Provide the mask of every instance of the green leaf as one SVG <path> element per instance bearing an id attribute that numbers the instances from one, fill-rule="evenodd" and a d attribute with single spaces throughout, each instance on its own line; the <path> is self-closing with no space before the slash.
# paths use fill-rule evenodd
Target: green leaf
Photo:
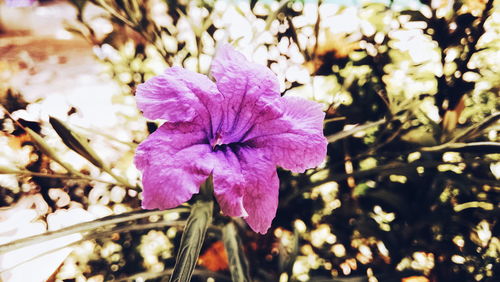
<path id="1" fill-rule="evenodd" d="M 120 277 L 120 280 L 116 281 L 155 281 L 159 278 L 170 275 L 173 271 L 172 267 L 160 272 L 156 272 L 148 271 L 132 274 L 134 275 L 124 277 Z M 203 269 L 194 269 L 194 275 L 204 279 L 211 278 L 215 279 L 215 281 L 231 281 L 229 277 L 224 273 L 219 272 L 215 272 Z"/>
<path id="2" fill-rule="evenodd" d="M 286 7 L 290 1 L 291 0 L 281 0 L 283 1 L 279 2 L 279 7 L 270 14 L 268 16 L 266 19 L 266 23 L 265 30 L 269 30 L 270 27 L 273 21 L 277 18 L 278 14 L 282 12 Z M 244 12 L 243 14 L 245 14 Z"/>
<path id="3" fill-rule="evenodd" d="M 242 248 L 242 245 L 240 237 L 233 222 L 230 222 L 224 226 L 222 230 L 223 238 L 224 245 L 228 256 L 229 267 L 232 279 L 232 281 L 251 281 L 249 273 L 248 261 Z"/>
<path id="4" fill-rule="evenodd" d="M 383 119 L 373 122 L 369 122 L 362 125 L 355 126 L 355 127 L 349 130 L 339 132 L 335 134 L 333 134 L 327 137 L 327 139 L 329 143 L 333 143 L 353 135 L 357 133 L 368 129 L 372 127 L 378 126 L 383 124 L 387 121 L 384 119 Z"/>
<path id="5" fill-rule="evenodd" d="M 365 182 L 364 182 L 355 186 L 354 190 L 353 191 L 353 196 L 354 198 L 366 195 L 366 193 L 373 187 L 371 187 Z"/>
<path id="6" fill-rule="evenodd" d="M 76 152 L 86 159 L 94 165 L 100 168 L 105 167 L 103 162 L 90 146 L 86 139 L 79 135 L 73 131 L 63 122 L 53 117 L 50 117 L 49 121 L 52 126 L 64 143 L 72 150 Z"/>
<path id="7" fill-rule="evenodd" d="M 191 277 L 195 268 L 205 236 L 208 227 L 212 220 L 213 201 L 198 200 L 193 206 L 185 227 L 182 236 L 178 252 L 174 269 L 169 281 L 178 281 L 182 282 L 187 281 L 191 281 Z"/>
<path id="8" fill-rule="evenodd" d="M 98 156 L 94 150 L 90 147 L 86 139 L 76 133 L 69 128 L 66 124 L 59 120 L 53 117 L 50 117 L 49 121 L 52 126 L 61 138 L 65 145 L 71 149 L 76 152 L 89 161 L 94 165 L 100 168 L 104 168 L 103 162 Z"/>
<path id="9" fill-rule="evenodd" d="M 462 141 L 471 137 L 471 136 L 483 131 L 493 125 L 497 123 L 497 122 L 500 118 L 500 112 L 497 112 L 487 117 L 482 121 L 471 126 L 463 131 L 458 133 L 450 142 L 455 142 L 460 140 Z"/>
<path id="10" fill-rule="evenodd" d="M 90 162 L 97 167 L 102 169 L 114 178 L 125 186 L 132 189 L 136 189 L 138 188 L 132 185 L 124 178 L 112 172 L 112 170 L 105 164 L 94 150 L 90 146 L 86 138 L 78 134 L 72 130 L 63 122 L 53 117 L 49 117 L 49 121 L 66 146 L 79 154 Z"/>
<path id="11" fill-rule="evenodd" d="M 40 151 L 51 159 L 58 163 L 63 167 L 69 172 L 73 174 L 79 175 L 81 174 L 69 164 L 63 161 L 59 158 L 57 154 L 45 141 L 41 136 L 34 131 L 27 127 L 23 128 L 30 136 Z"/>
<path id="12" fill-rule="evenodd" d="M 6 246 L 7 251 L 11 249 L 19 250 L 19 242 L 30 245 L 37 243 L 42 243 L 53 238 L 58 238 L 66 234 L 71 234 L 78 233 L 82 234 L 81 239 L 67 240 L 54 244 L 50 244 L 50 247 L 43 252 L 34 257 L 29 258 L 20 261 L 16 264 L 5 269 L 0 270 L 0 273 L 16 268 L 18 266 L 36 259 L 40 257 L 54 252 L 83 242 L 89 240 L 94 240 L 100 238 L 109 238 L 112 234 L 126 232 L 141 230 L 146 230 L 156 228 L 163 228 L 167 226 L 174 226 L 178 228 L 183 225 L 183 221 L 175 221 L 163 220 L 145 223 L 135 222 L 131 225 L 129 222 L 142 219 L 151 216 L 159 216 L 174 212 L 178 212 L 187 211 L 187 208 L 177 208 L 175 209 L 160 211 L 146 211 L 142 210 L 135 212 L 108 217 L 85 223 L 75 225 L 63 229 L 34 236 L 26 239 L 30 239 L 28 242 L 22 239 L 0 246 L 1 253 Z M 80 230 L 87 228 L 86 232 L 76 232 L 76 228 Z M 119 224 L 125 222 L 130 224 Z"/>
<path id="13" fill-rule="evenodd" d="M 410 16 L 410 21 L 422 21 L 427 22 L 428 20 L 429 19 L 420 12 L 421 11 L 413 10 L 405 10 L 401 12 L 401 15 L 405 15 Z"/>
<path id="14" fill-rule="evenodd" d="M 17 174 L 21 171 L 16 167 L 12 168 L 5 166 L 0 165 L 0 174 Z"/>
<path id="15" fill-rule="evenodd" d="M 84 7 L 87 2 L 86 0 L 69 0 L 69 1 L 78 11 L 82 12 Z"/>
<path id="16" fill-rule="evenodd" d="M 142 210 L 125 213 L 118 215 L 108 216 L 91 221 L 73 225 L 54 231 L 47 232 L 42 234 L 28 237 L 17 240 L 1 245 L 0 246 L 0 253 L 3 253 L 21 248 L 46 241 L 77 233 L 87 234 L 102 233 L 106 229 L 116 226 L 118 224 L 127 222 L 165 214 L 173 212 L 183 212 L 187 211 L 187 207 L 181 207 L 163 211 L 148 211 Z"/>
<path id="17" fill-rule="evenodd" d="M 435 137 L 435 135 L 430 126 L 421 125 L 417 127 L 408 131 L 401 136 L 401 140 L 408 142 L 423 146 L 433 146 L 437 144 L 438 143 Z"/>

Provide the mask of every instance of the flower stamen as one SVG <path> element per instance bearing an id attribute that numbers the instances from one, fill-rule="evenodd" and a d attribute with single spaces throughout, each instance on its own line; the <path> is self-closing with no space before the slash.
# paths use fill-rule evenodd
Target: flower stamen
<path id="1" fill-rule="evenodd" d="M 222 137 L 220 132 L 217 132 L 216 136 L 211 143 L 212 150 L 215 150 L 216 147 L 224 144 L 222 142 Z"/>

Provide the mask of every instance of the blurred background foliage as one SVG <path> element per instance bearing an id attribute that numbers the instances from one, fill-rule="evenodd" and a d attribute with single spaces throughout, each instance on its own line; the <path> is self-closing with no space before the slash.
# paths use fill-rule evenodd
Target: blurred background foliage
<path id="1" fill-rule="evenodd" d="M 8 211 L 37 210 L 27 221 L 38 222 L 50 231 L 83 221 L 90 222 L 1 246 L 0 253 L 32 247 L 49 239 L 69 239 L 52 248 L 60 251 L 72 247 L 50 274 L 53 280 L 159 280 L 172 271 L 189 205 L 170 211 L 140 211 L 140 180 L 132 162 L 134 147 L 156 128 L 157 124 L 141 117 L 133 101 L 134 87 L 175 64 L 207 75 L 218 42 L 230 42 L 254 61 L 268 65 L 278 77 L 283 95 L 296 95 L 321 102 L 326 112 L 325 133 L 329 141 L 327 162 L 301 175 L 279 170 L 281 182 L 279 208 L 271 229 L 266 236 L 255 234 L 239 219 L 234 219 L 253 281 L 495 281 L 499 274 L 498 206 L 500 183 L 500 153 L 498 139 L 500 72 L 500 2 L 491 0 L 360 1 L 353 5 L 348 1 L 181 1 L 159 0 L 68 0 L 76 16 L 65 24 L 66 30 L 83 38 L 92 46 L 93 54 L 105 67 L 104 74 L 113 79 L 118 86 L 100 111 L 109 111 L 114 122 L 98 128 L 80 110 L 77 99 L 73 106 L 65 104 L 56 113 L 42 111 L 50 97 L 29 101 L 8 84 L 2 84 L 1 143 L 0 184 L 2 219 L 9 220 L 15 216 Z M 229 220 L 219 216 L 210 227 L 194 275 L 194 281 L 231 281 L 220 223 Z M 4 280 L 8 280 L 14 264 L 1 270 Z M 38 118 L 27 117 L 33 111 L 38 111 Z"/>

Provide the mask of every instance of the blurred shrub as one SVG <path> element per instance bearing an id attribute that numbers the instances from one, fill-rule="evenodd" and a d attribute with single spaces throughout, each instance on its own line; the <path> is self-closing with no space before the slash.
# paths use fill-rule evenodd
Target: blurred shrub
<path id="1" fill-rule="evenodd" d="M 499 1 L 422 1 L 402 6 L 393 1 L 345 7 L 329 3 L 302 1 L 240 1 L 70 0 L 77 12 L 77 21 L 67 28 L 93 44 L 96 57 L 106 64 L 111 75 L 122 87 L 124 95 L 133 94 L 134 87 L 169 66 L 178 65 L 207 74 L 218 42 L 230 41 L 254 60 L 268 65 L 278 76 L 284 95 L 299 95 L 324 103 L 326 112 L 325 133 L 330 142 L 327 162 L 321 167 L 301 175 L 280 170 L 281 187 L 279 209 L 272 228 L 266 236 L 259 236 L 240 227 L 252 277 L 258 281 L 300 281 L 355 277 L 372 281 L 421 281 L 493 281 L 498 272 L 498 256 L 500 249 L 497 226 L 500 152 L 497 141 L 499 76 Z M 98 256 L 81 265 L 83 275 L 89 277 L 100 273 L 107 278 L 152 278 L 166 273 L 173 265 L 172 254 L 179 241 L 176 225 L 166 228 L 154 227 L 154 219 L 149 231 L 132 231 L 125 229 L 110 238 L 96 238 Z M 196 278 L 212 276 L 221 281 L 228 278 L 226 256 L 220 254 L 220 233 L 209 232 Z M 126 195 L 131 209 L 138 209 L 138 202 Z M 128 186 L 127 195 L 136 190 Z M 111 190 L 112 185 L 104 185 L 104 190 Z"/>

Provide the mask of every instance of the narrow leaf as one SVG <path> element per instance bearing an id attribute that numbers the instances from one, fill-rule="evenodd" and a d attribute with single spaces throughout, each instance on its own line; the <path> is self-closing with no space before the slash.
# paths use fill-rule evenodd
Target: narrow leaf
<path id="1" fill-rule="evenodd" d="M 149 271 L 137 273 L 133 275 L 125 277 L 122 277 L 113 281 L 118 282 L 142 281 L 151 281 L 149 280 L 156 281 L 159 277 L 170 276 L 173 271 L 172 267 L 161 272 L 155 272 Z M 231 281 L 229 277 L 223 273 L 211 271 L 203 269 L 195 269 L 193 274 L 196 276 L 206 278 L 210 277 L 214 279 L 218 282 L 222 282 Z"/>
<path id="2" fill-rule="evenodd" d="M 42 234 L 23 238 L 6 244 L 0 245 L 0 253 L 2 253 L 50 240 L 73 234 L 78 233 L 102 231 L 108 227 L 112 227 L 120 223 L 137 220 L 153 216 L 161 215 L 173 212 L 184 212 L 188 209 L 184 207 L 162 211 L 146 211 L 142 210 L 125 213 L 118 215 L 109 216 L 101 218 L 95 220 L 74 225 L 54 231 L 47 232 Z"/>
<path id="3" fill-rule="evenodd" d="M 30 136 L 32 140 L 36 145 L 40 151 L 51 159 L 58 163 L 63 167 L 69 172 L 73 174 L 79 175 L 80 173 L 69 164 L 61 160 L 56 153 L 45 141 L 41 136 L 34 131 L 27 127 L 23 128 Z"/>
<path id="4" fill-rule="evenodd" d="M 181 240 L 178 254 L 177 255 L 176 262 L 170 281 L 178 281 L 182 282 L 187 281 L 191 281 L 191 277 L 195 268 L 205 236 L 208 227 L 212 220 L 213 201 L 197 201 L 193 206 L 185 227 Z"/>
<path id="5" fill-rule="evenodd" d="M 282 12 L 286 7 L 290 0 L 283 0 L 279 3 L 279 7 L 270 14 L 266 19 L 266 23 L 265 30 L 269 30 L 270 27 L 273 21 L 277 18 L 278 14 Z"/>
<path id="6" fill-rule="evenodd" d="M 333 143 L 339 140 L 346 138 L 355 134 L 358 132 L 366 130 L 366 129 L 380 125 L 386 122 L 385 118 L 374 122 L 370 122 L 362 125 L 359 125 L 349 130 L 339 132 L 335 134 L 328 136 L 327 139 L 329 143 Z"/>
<path id="7" fill-rule="evenodd" d="M 229 267 L 232 279 L 232 281 L 251 281 L 249 273 L 248 261 L 242 248 L 242 245 L 240 237 L 233 222 L 230 222 L 224 226 L 222 230 L 223 238 L 224 245 L 228 256 Z"/>
<path id="8" fill-rule="evenodd" d="M 89 145 L 86 139 L 76 133 L 69 128 L 66 124 L 59 120 L 53 117 L 50 117 L 49 121 L 52 126 L 61 138 L 65 145 L 71 149 L 76 152 L 89 161 L 94 165 L 102 169 L 104 166 L 102 161 L 95 152 Z"/>
<path id="9" fill-rule="evenodd" d="M 14 167 L 13 168 L 1 165 L 0 166 L 0 174 L 17 174 L 21 171 L 18 168 Z"/>
<path id="10" fill-rule="evenodd" d="M 479 123 L 473 125 L 457 135 L 457 136 L 453 138 L 451 142 L 455 142 L 460 140 L 464 140 L 470 137 L 470 136 L 482 131 L 495 124 L 500 118 L 500 113 L 495 113 L 487 117 L 482 121 Z"/>
<path id="11" fill-rule="evenodd" d="M 141 231 L 147 230 L 155 228 L 163 228 L 167 226 L 174 226 L 178 228 L 184 224 L 184 221 L 171 221 L 163 220 L 150 223 L 139 224 L 115 225 L 114 224 L 109 226 L 99 228 L 97 232 L 87 232 L 81 236 L 81 239 L 72 241 L 71 240 L 64 243 L 58 244 L 49 244 L 50 246 L 47 250 L 41 253 L 34 257 L 28 258 L 6 269 L 1 269 L 0 273 L 13 269 L 20 265 L 34 260 L 40 257 L 60 250 L 69 247 L 79 244 L 85 241 L 98 239 L 99 238 L 109 238 L 112 234 L 125 232 L 136 231 L 140 230 Z M 162 212 L 170 212 L 170 210 Z"/>
<path id="12" fill-rule="evenodd" d="M 72 130 L 63 122 L 53 117 L 50 117 L 49 121 L 57 133 L 61 138 L 65 145 L 66 145 L 71 149 L 79 154 L 90 162 L 97 167 L 102 169 L 114 178 L 125 186 L 132 189 L 138 189 L 129 183 L 128 180 L 123 177 L 112 172 L 112 171 L 102 160 L 98 155 L 90 146 L 86 138 L 80 135 Z"/>

